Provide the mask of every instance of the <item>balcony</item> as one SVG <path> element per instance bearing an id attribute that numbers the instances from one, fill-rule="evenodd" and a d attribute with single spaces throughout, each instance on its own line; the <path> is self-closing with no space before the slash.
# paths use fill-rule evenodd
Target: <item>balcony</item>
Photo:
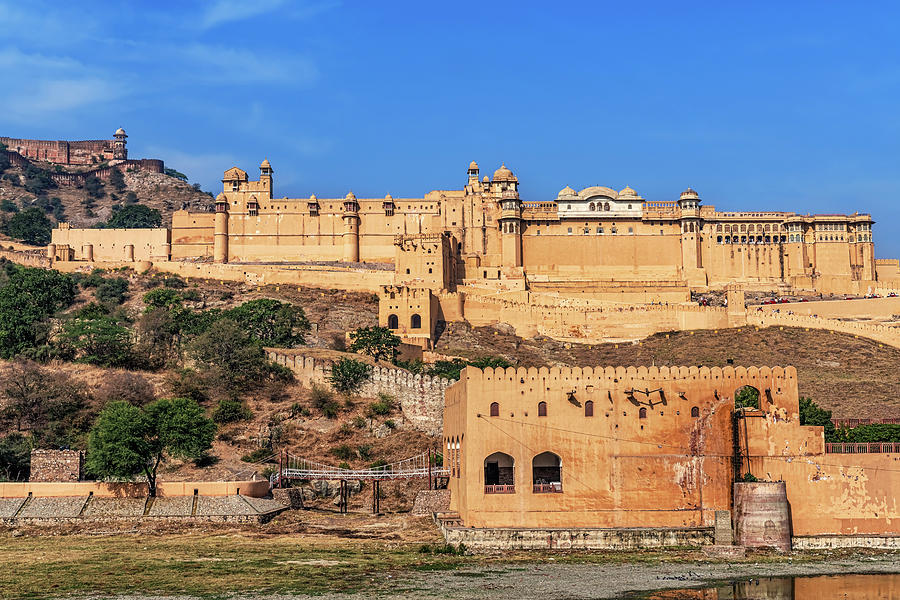
<path id="1" fill-rule="evenodd" d="M 563 491 L 561 482 L 553 482 L 551 483 L 537 483 L 533 484 L 533 493 L 537 494 L 548 493 L 562 493 Z"/>
<path id="2" fill-rule="evenodd" d="M 515 494 L 515 485 L 494 484 L 496 485 L 485 485 L 485 494 Z"/>

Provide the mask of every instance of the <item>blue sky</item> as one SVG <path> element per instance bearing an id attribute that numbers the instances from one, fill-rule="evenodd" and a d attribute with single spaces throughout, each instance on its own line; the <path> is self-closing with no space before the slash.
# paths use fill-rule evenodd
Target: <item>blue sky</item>
<path id="1" fill-rule="evenodd" d="M 684 3 L 413 2 L 233 0 L 202 2 L 0 2 L 0 135 L 55 139 L 105 139 L 120 125 L 128 131 L 131 157 L 159 157 L 211 191 L 219 189 L 221 172 L 235 163 L 253 174 L 264 156 L 274 164 L 278 196 L 343 196 L 350 188 L 359 196 L 420 196 L 428 190 L 461 188 L 468 162 L 474 158 L 488 175 L 504 161 L 520 178 L 522 195 L 527 200 L 551 200 L 563 186 L 631 186 L 649 200 L 674 200 L 687 185 L 698 190 L 704 202 L 726 210 L 794 210 L 800 212 L 871 212 L 876 220 L 876 252 L 879 257 L 900 257 L 900 237 L 889 233 L 900 215 L 900 42 L 897 34 L 900 5 L 826 2 Z"/>

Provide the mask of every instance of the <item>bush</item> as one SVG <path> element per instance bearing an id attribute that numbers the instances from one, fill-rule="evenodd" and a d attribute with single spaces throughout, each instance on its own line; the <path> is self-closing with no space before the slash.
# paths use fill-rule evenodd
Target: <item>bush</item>
<path id="1" fill-rule="evenodd" d="M 32 441 L 18 433 L 13 433 L 0 439 L 0 481 L 27 481 L 30 473 L 30 454 L 32 447 Z"/>
<path id="2" fill-rule="evenodd" d="M 357 429 L 362 429 L 366 427 L 367 423 L 365 419 L 365 418 L 358 416 L 353 419 L 353 426 Z"/>
<path id="3" fill-rule="evenodd" d="M 400 338 L 392 333 L 389 328 L 373 326 L 374 327 L 361 327 L 350 333 L 351 342 L 350 351 L 371 356 L 377 360 L 382 359 L 394 360 L 398 348 L 401 342 Z"/>
<path id="4" fill-rule="evenodd" d="M 334 447 L 330 450 L 331 454 L 332 454 L 339 459 L 344 460 L 349 460 L 353 458 L 355 454 L 353 450 L 349 445 L 345 444 L 341 444 L 341 445 Z"/>
<path id="5" fill-rule="evenodd" d="M 129 204 L 117 209 L 114 207 L 113 213 L 110 218 L 104 225 L 108 228 L 157 228 L 162 226 L 162 219 L 160 211 L 156 209 L 152 209 L 142 204 Z"/>
<path id="6" fill-rule="evenodd" d="M 343 358 L 331 365 L 331 371 L 329 376 L 329 380 L 336 390 L 345 394 L 353 393 L 358 391 L 366 380 L 371 376 L 372 366 L 364 362 L 352 359 Z"/>
<path id="7" fill-rule="evenodd" d="M 394 398 L 390 395 L 382 392 L 378 394 L 379 399 L 376 401 L 369 404 L 368 411 L 371 415 L 377 415 L 382 416 L 390 414 L 394 407 Z"/>
<path id="8" fill-rule="evenodd" d="M 0 211 L 11 213 L 15 213 L 19 212 L 19 206 L 14 202 L 8 199 L 3 199 L 0 203 Z"/>
<path id="9" fill-rule="evenodd" d="M 119 367 L 128 365 L 132 359 L 132 351 L 131 332 L 113 316 L 100 314 L 101 310 L 95 305 L 88 305 L 74 318 L 63 325 L 57 344 L 61 355 L 77 362 L 109 367 Z"/>
<path id="10" fill-rule="evenodd" d="M 831 420 L 832 416 L 832 411 L 828 411 L 821 408 L 809 398 L 801 397 L 799 400 L 799 407 L 800 425 L 819 426 L 824 426 L 825 442 L 831 442 L 836 441 L 835 436 L 835 426 Z"/>
<path id="11" fill-rule="evenodd" d="M 203 403 L 210 399 L 207 387 L 196 371 L 192 369 L 180 369 L 169 374 L 166 380 L 166 386 L 173 396 L 189 398 L 199 403 Z"/>
<path id="12" fill-rule="evenodd" d="M 388 427 L 388 428 L 392 430 L 396 428 L 396 423 L 392 420 L 389 419 L 384 421 L 384 425 Z"/>
<path id="13" fill-rule="evenodd" d="M 249 420 L 252 416 L 251 411 L 240 400 L 232 399 L 221 399 L 211 418 L 217 423 L 222 424 L 231 423 L 244 420 Z"/>
<path id="14" fill-rule="evenodd" d="M 311 326 L 301 307 L 271 299 L 258 299 L 243 303 L 239 306 L 224 312 L 223 316 L 236 322 L 258 340 L 266 346 L 293 347 L 305 343 L 305 335 L 310 331 Z"/>
<path id="15" fill-rule="evenodd" d="M 365 461 L 371 459 L 371 454 L 372 446 L 367 444 L 362 444 L 357 447 L 357 453 L 360 459 Z"/>
<path id="16" fill-rule="evenodd" d="M 868 424 L 866 425 L 860 425 L 854 428 L 842 428 L 836 431 L 833 436 L 834 441 L 838 442 L 861 443 L 900 443 L 900 424 Z"/>
<path id="17" fill-rule="evenodd" d="M 104 279 L 96 288 L 94 294 L 97 301 L 102 303 L 109 304 L 118 305 L 123 303 L 127 297 L 127 293 L 129 286 L 127 279 L 120 277 Z"/>
<path id="18" fill-rule="evenodd" d="M 304 417 L 308 417 L 311 415 L 311 411 L 307 407 L 302 405 L 299 403 L 295 403 L 291 405 L 290 413 L 292 417 L 300 416 Z"/>
<path id="19" fill-rule="evenodd" d="M 271 448 L 257 448 L 257 449 L 241 457 L 241 461 L 249 463 L 270 462 L 274 462 L 274 454 Z"/>
<path id="20" fill-rule="evenodd" d="M 735 395 L 735 409 L 746 408 L 759 408 L 759 391 L 750 386 L 743 386 Z"/>

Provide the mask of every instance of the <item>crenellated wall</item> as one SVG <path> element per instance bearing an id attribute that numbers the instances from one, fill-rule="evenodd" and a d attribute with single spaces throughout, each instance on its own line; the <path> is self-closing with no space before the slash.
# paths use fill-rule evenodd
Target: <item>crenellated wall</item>
<path id="1" fill-rule="evenodd" d="M 437 435 L 442 427 L 444 390 L 454 382 L 441 378 L 415 374 L 391 366 L 375 365 L 372 370 L 371 375 L 359 392 L 361 396 L 374 398 L 381 392 L 394 396 L 399 402 L 403 415 L 416 428 L 432 435 Z M 265 349 L 269 360 L 292 370 L 299 382 L 307 386 L 318 385 L 330 386 L 329 378 L 331 366 L 336 360 L 306 355 L 300 350 Z"/>

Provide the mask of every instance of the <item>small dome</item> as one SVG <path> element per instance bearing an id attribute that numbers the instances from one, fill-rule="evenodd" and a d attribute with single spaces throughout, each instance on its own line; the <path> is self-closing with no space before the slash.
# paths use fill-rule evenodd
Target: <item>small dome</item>
<path id="1" fill-rule="evenodd" d="M 636 198 L 637 196 L 636 191 L 628 186 L 627 186 L 619 192 L 619 198 Z"/>
<path id="2" fill-rule="evenodd" d="M 687 199 L 700 199 L 696 191 L 689 187 L 683 192 L 680 197 L 682 200 Z"/>
<path id="3" fill-rule="evenodd" d="M 345 200 L 353 200 L 355 201 L 357 199 L 353 192 L 351 191 L 346 195 Z"/>
<path id="4" fill-rule="evenodd" d="M 227 202 L 227 199 L 224 193 L 220 193 L 216 196 L 215 201 L 218 203 L 223 202 Z"/>
<path id="5" fill-rule="evenodd" d="M 489 177 L 486 175 L 485 174 L 482 181 L 486 183 L 489 182 Z"/>
<path id="6" fill-rule="evenodd" d="M 260 164 L 260 168 L 263 169 L 264 168 L 271 169 L 271 165 L 267 158 L 263 160 L 264 161 Z"/>
<path id="7" fill-rule="evenodd" d="M 492 180 L 496 182 L 501 181 L 517 182 L 517 178 L 514 176 L 513 172 L 502 164 L 502 166 L 494 172 Z"/>
<path id="8" fill-rule="evenodd" d="M 116 130 L 114 135 L 120 135 L 125 136 L 126 134 L 125 130 L 121 127 Z"/>
<path id="9" fill-rule="evenodd" d="M 385 201 L 393 201 L 393 196 L 392 198 L 391 194 L 387 194 L 385 197 Z"/>
<path id="10" fill-rule="evenodd" d="M 309 199 L 311 201 L 317 201 L 317 196 L 314 194 L 312 194 Z"/>
<path id="11" fill-rule="evenodd" d="M 558 197 L 570 196 L 574 196 L 578 194 L 577 193 L 574 189 L 569 186 L 565 186 L 558 194 Z"/>
<path id="12" fill-rule="evenodd" d="M 473 161 L 470 162 L 468 169 L 476 171 L 480 169 L 479 168 L 477 162 L 473 160 Z"/>

